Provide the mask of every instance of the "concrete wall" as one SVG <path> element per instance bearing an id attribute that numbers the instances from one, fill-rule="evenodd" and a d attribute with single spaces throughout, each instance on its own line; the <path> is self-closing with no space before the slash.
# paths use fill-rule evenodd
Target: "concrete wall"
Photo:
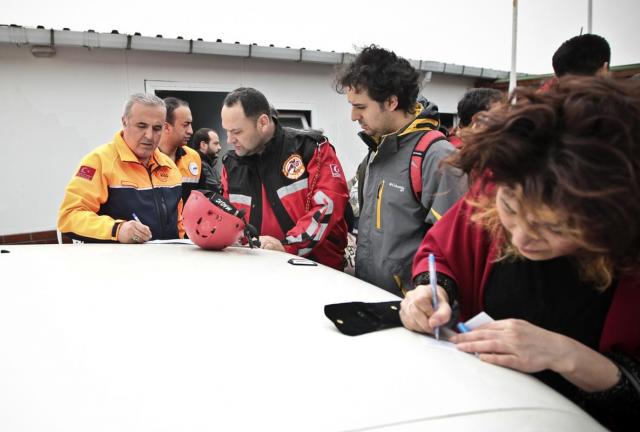
<path id="1" fill-rule="evenodd" d="M 109 140 L 119 130 L 123 103 L 130 93 L 158 90 L 172 90 L 227 92 L 241 85 L 259 88 L 278 109 L 301 109 L 312 111 L 312 125 L 322 128 L 335 146 L 348 178 L 354 174 L 357 165 L 365 153 L 364 145 L 356 137 L 358 127 L 350 121 L 350 108 L 344 95 L 336 94 L 332 88 L 333 66 L 228 57 L 151 52 L 56 47 L 56 56 L 49 58 L 35 58 L 28 47 L 0 44 L 0 123 L 4 137 L 0 175 L 0 235 L 54 229 L 59 205 L 66 185 L 83 156 L 97 146 Z M 469 79 L 435 75 L 425 87 L 424 94 L 439 105 L 442 112 L 454 112 L 458 99 L 473 82 Z"/>

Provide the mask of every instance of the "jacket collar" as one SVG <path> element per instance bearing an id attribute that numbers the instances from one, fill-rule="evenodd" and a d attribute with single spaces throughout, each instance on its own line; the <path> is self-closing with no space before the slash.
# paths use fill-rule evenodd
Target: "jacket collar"
<path id="1" fill-rule="evenodd" d="M 114 141 L 116 150 L 120 159 L 124 162 L 129 162 L 138 163 L 142 165 L 142 163 L 129 147 L 124 140 L 122 135 L 124 131 L 120 130 L 115 134 Z M 149 162 L 149 166 L 151 169 L 154 165 L 161 166 L 166 166 L 161 162 L 162 158 L 160 152 L 158 148 L 156 148 L 150 158 Z"/>
<path id="2" fill-rule="evenodd" d="M 272 118 L 274 122 L 275 126 L 274 134 L 272 138 L 265 144 L 265 148 L 262 153 L 258 157 L 264 158 L 268 156 L 273 153 L 279 153 L 278 147 L 278 143 L 284 142 L 284 130 L 276 120 Z"/>
<path id="3" fill-rule="evenodd" d="M 359 132 L 358 135 L 368 147 L 370 152 L 376 152 L 381 148 L 383 153 L 396 153 L 399 149 L 399 137 L 418 131 L 429 131 L 437 128 L 440 122 L 432 118 L 432 107 L 422 105 L 424 104 L 417 102 L 414 108 L 414 112 L 416 116 L 412 121 L 396 131 L 378 138 L 367 135 L 364 131 Z"/>
<path id="4" fill-rule="evenodd" d="M 418 131 L 430 131 L 438 128 L 440 124 L 439 118 L 439 114 L 434 104 L 427 105 L 426 101 L 422 103 L 418 102 L 413 109 L 416 116 L 413 121 L 397 132 L 398 137 L 403 135 Z"/>
<path id="5" fill-rule="evenodd" d="M 180 159 L 187 153 L 184 149 L 183 146 L 179 146 L 176 151 L 175 158 L 175 163 L 177 164 Z"/>

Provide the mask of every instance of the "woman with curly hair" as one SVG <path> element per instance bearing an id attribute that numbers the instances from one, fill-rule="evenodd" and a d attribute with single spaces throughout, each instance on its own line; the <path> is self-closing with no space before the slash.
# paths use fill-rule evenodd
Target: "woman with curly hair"
<path id="1" fill-rule="evenodd" d="M 431 334 L 436 327 L 452 322 L 452 305 L 458 303 L 462 321 L 484 310 L 496 321 L 450 339 L 461 351 L 476 353 L 483 361 L 531 373 L 586 409 L 607 427 L 618 430 L 640 422 L 640 86 L 605 79 L 567 77 L 545 94 L 519 88 L 510 101 L 478 116 L 475 128 L 466 134 L 464 148 L 449 163 L 475 176 L 473 188 L 427 234 L 415 256 L 413 270 L 415 289 L 407 294 L 401 305 L 400 316 L 405 328 Z M 430 252 L 436 257 L 439 307 L 433 311 L 427 259 Z"/>

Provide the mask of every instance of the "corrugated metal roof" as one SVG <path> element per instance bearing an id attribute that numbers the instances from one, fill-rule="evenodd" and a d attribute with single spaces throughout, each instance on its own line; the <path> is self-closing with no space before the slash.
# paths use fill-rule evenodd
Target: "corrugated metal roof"
<path id="1" fill-rule="evenodd" d="M 255 44 L 227 43 L 220 41 L 186 40 L 182 38 L 164 38 L 160 35 L 155 37 L 143 36 L 138 33 L 133 35 L 121 34 L 114 30 L 110 33 L 102 33 L 91 30 L 81 31 L 46 29 L 41 26 L 31 28 L 10 24 L 12 25 L 0 25 L 0 43 L 53 47 L 58 46 L 85 47 L 91 49 L 104 48 L 113 49 L 144 50 L 253 58 L 321 64 L 341 64 L 351 62 L 355 56 L 353 53 L 338 53 L 333 51 L 309 50 L 302 48 L 263 46 Z M 505 71 L 424 60 L 410 60 L 411 64 L 418 70 L 456 76 L 492 79 L 506 78 L 510 74 Z"/>
<path id="2" fill-rule="evenodd" d="M 632 63 L 634 64 L 611 66 L 609 70 L 614 78 L 627 78 L 637 73 L 640 73 L 640 63 Z M 528 82 L 543 82 L 554 76 L 553 72 L 546 74 L 518 74 L 518 82 L 526 84 Z M 505 84 L 509 82 L 509 78 L 502 78 L 495 81 L 493 84 Z"/>

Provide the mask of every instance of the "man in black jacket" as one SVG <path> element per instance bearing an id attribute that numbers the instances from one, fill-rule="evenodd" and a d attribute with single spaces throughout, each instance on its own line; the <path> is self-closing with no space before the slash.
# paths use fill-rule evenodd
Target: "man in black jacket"
<path id="1" fill-rule="evenodd" d="M 199 184 L 197 189 L 204 189 L 217 192 L 221 192 L 221 186 L 220 173 L 217 167 L 217 155 L 221 149 L 220 141 L 217 132 L 212 129 L 206 128 L 199 128 L 193 136 L 192 146 L 200 155 L 202 163 L 202 171 Z"/>

